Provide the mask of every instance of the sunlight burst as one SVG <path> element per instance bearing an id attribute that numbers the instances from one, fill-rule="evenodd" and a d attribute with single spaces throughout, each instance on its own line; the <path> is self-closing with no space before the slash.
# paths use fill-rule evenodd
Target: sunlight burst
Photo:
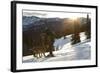
<path id="1" fill-rule="evenodd" d="M 74 16 L 74 17 L 69 18 L 72 20 L 77 20 L 77 17 Z"/>

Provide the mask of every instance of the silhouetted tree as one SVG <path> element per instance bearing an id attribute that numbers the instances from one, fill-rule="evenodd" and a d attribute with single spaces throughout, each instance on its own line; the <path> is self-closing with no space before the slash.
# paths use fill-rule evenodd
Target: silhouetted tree
<path id="1" fill-rule="evenodd" d="M 72 35 L 72 44 L 75 44 L 80 42 L 80 37 L 79 33 L 76 33 Z"/>
<path id="2" fill-rule="evenodd" d="M 49 54 L 48 57 L 54 57 L 53 53 L 54 49 L 53 42 L 54 44 L 55 34 L 54 33 L 47 28 L 46 28 L 44 32 L 47 34 L 47 41 L 49 45 L 48 52 L 49 50 Z"/>
<path id="3" fill-rule="evenodd" d="M 87 22 L 85 28 L 86 28 L 85 33 L 87 37 L 87 39 L 90 39 L 91 37 L 91 22 L 89 18 L 89 15 L 87 13 Z"/>

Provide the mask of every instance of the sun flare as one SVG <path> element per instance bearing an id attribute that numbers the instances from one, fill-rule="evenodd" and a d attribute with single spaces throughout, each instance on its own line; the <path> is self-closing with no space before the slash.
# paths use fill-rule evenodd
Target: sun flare
<path id="1" fill-rule="evenodd" d="M 76 18 L 78 17 L 72 17 L 69 19 L 74 20 L 78 19 Z"/>

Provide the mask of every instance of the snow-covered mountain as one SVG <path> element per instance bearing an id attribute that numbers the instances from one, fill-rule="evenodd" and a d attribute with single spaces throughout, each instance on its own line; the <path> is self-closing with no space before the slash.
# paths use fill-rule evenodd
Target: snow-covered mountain
<path id="1" fill-rule="evenodd" d="M 59 38 L 63 36 L 68 35 L 73 33 L 73 29 L 76 28 L 74 29 L 79 29 L 75 31 L 80 32 L 86 31 L 86 27 L 85 26 L 78 26 L 78 25 L 74 27 L 74 24 L 73 26 L 72 22 L 69 21 L 69 18 L 62 18 L 58 17 L 50 18 L 43 18 L 35 16 L 24 16 L 22 17 L 23 23 L 23 47 L 26 47 L 24 48 L 23 49 L 23 56 L 24 56 L 28 55 L 33 54 L 28 50 L 33 47 L 33 44 L 31 44 L 35 42 L 33 41 L 38 41 L 39 38 L 41 38 L 37 36 L 41 36 L 39 35 L 45 31 L 45 34 L 47 32 L 46 29 L 49 29 L 49 31 L 55 33 L 56 37 L 54 38 Z M 65 42 L 64 42 L 62 43 L 66 43 L 66 41 L 67 41 L 70 39 L 65 39 Z M 60 47 L 62 46 L 59 47 L 58 45 L 58 49 L 62 48 Z M 82 19 L 82 20 L 83 22 L 83 20 L 83 18 L 81 18 L 79 19 Z M 85 19 L 84 17 L 85 21 L 84 22 L 86 21 L 86 17 Z M 81 21 L 80 24 L 81 25 L 82 22 Z"/>
<path id="2" fill-rule="evenodd" d="M 38 25 L 42 26 L 40 25 L 44 26 L 45 25 L 50 26 L 48 25 L 52 26 L 57 24 L 61 24 L 62 23 L 62 19 L 58 18 L 42 18 L 34 16 L 23 16 L 23 20 L 22 18 L 23 22 L 22 20 L 23 26 L 23 30 L 28 30 L 29 28 L 29 31 L 32 26 L 34 29 L 34 26 L 40 26 Z"/>
<path id="3" fill-rule="evenodd" d="M 23 16 L 23 25 L 29 25 L 35 22 L 40 20 L 41 19 L 35 16 Z"/>
<path id="4" fill-rule="evenodd" d="M 23 20 L 22 18 L 23 22 L 22 20 L 23 26 L 23 31 L 25 31 L 36 25 L 39 25 L 40 23 L 40 18 L 38 17 L 32 16 L 28 17 L 30 16 L 23 16 Z"/>
<path id="5" fill-rule="evenodd" d="M 84 32 L 80 33 L 80 35 L 81 39 L 80 37 L 81 41 L 82 42 L 72 45 L 71 44 L 71 35 L 66 36 L 66 39 L 65 39 L 62 37 L 58 39 L 55 39 L 54 45 L 55 47 L 56 52 L 55 50 L 53 53 L 55 56 L 56 57 L 44 58 L 45 57 L 38 59 L 35 58 L 31 55 L 23 57 L 23 63 L 27 63 L 34 62 L 32 63 L 37 62 L 45 62 L 60 61 L 64 61 L 79 60 L 86 60 L 91 58 L 91 45 L 90 47 L 91 44 L 90 39 L 86 39 L 85 32 Z M 46 54 L 48 54 L 47 52 Z"/>

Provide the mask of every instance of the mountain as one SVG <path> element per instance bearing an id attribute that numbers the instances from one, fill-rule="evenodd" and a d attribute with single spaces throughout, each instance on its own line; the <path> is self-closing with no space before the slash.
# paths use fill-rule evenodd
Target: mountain
<path id="1" fill-rule="evenodd" d="M 41 36 L 40 37 L 41 33 L 45 32 L 45 33 L 49 32 L 47 30 L 48 28 L 50 32 L 55 35 L 55 38 L 59 38 L 63 36 L 63 37 L 70 34 L 73 34 L 73 30 L 72 27 L 76 28 L 74 26 L 76 25 L 72 25 L 73 22 L 71 21 L 70 23 L 68 18 L 57 18 L 59 17 L 51 18 L 42 18 L 34 16 L 23 16 L 23 20 L 22 18 L 23 22 L 23 47 L 27 47 L 25 48 L 23 48 L 23 56 L 29 55 L 32 53 L 28 52 L 28 48 L 29 49 L 33 47 L 33 43 L 35 42 L 39 43 L 40 42 L 39 40 Z M 79 18 L 79 20 L 78 20 L 82 26 L 80 28 L 77 24 L 76 27 L 77 30 L 78 28 L 78 32 L 83 32 L 86 28 L 86 26 L 82 27 L 84 26 L 81 24 L 85 24 L 86 22 L 86 18 L 82 19 L 84 18 Z M 84 21 L 85 23 L 83 23 Z"/>
<path id="2" fill-rule="evenodd" d="M 22 21 L 23 19 L 23 25 L 28 25 L 37 21 L 39 21 L 40 18 L 35 16 L 23 16 L 23 17 Z"/>
<path id="3" fill-rule="evenodd" d="M 22 23 L 23 23 L 23 31 L 27 31 L 32 29 L 36 29 L 37 27 L 49 26 L 49 27 L 54 27 L 55 28 L 55 26 L 59 26 L 57 24 L 62 24 L 62 19 L 59 18 L 40 18 L 35 16 L 23 16 L 23 19 L 22 19 L 23 20 Z M 36 27 L 36 28 L 35 27 Z M 51 29 L 52 30 L 52 29 Z"/>
<path id="4" fill-rule="evenodd" d="M 40 19 L 40 18 L 35 16 L 23 16 L 22 20 L 23 30 L 26 30 L 31 27 L 38 24 L 35 23 L 41 20 Z"/>

